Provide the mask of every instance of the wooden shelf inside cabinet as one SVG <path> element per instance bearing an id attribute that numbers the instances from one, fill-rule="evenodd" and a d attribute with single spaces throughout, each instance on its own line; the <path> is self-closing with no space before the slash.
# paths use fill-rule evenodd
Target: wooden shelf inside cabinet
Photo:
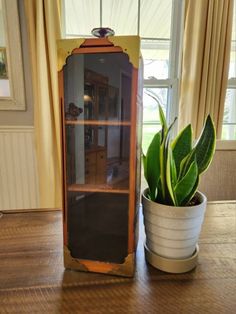
<path id="1" fill-rule="evenodd" d="M 99 192 L 110 193 L 125 194 L 129 194 L 129 190 L 127 189 L 120 189 L 114 188 L 106 184 L 102 185 L 82 184 L 72 184 L 67 187 L 67 190 L 70 192 Z"/>
<path id="2" fill-rule="evenodd" d="M 66 120 L 65 123 L 67 125 L 92 125 L 115 126 L 131 126 L 131 122 L 129 121 L 118 121 L 100 120 Z"/>

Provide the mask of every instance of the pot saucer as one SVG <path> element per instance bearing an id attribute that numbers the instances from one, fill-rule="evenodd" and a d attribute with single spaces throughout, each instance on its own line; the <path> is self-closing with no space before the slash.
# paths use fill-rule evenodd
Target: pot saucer
<path id="1" fill-rule="evenodd" d="M 199 250 L 199 246 L 197 244 L 195 250 L 192 256 L 188 258 L 184 259 L 171 259 L 163 257 L 153 252 L 147 247 L 146 242 L 144 245 L 145 251 L 145 255 L 146 259 L 151 265 L 160 270 L 171 273 L 183 273 L 187 272 L 191 270 L 197 266 L 197 262 Z"/>

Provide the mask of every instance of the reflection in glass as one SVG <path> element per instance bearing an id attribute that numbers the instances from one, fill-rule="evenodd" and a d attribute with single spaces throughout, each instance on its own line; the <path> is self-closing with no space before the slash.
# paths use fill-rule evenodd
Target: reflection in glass
<path id="1" fill-rule="evenodd" d="M 117 263 L 123 263 L 126 256 L 127 256 L 128 220 L 128 195 L 105 193 L 87 193 L 71 192 L 68 196 L 68 204 L 69 208 L 68 213 L 68 239 L 69 247 L 72 257 L 84 259 L 94 260 Z"/>
<path id="2" fill-rule="evenodd" d="M 64 67 L 64 99 L 66 118 L 69 122 L 71 120 L 118 121 L 130 121 L 130 111 L 132 76 L 132 66 L 126 53 L 98 53 L 96 54 L 75 54 L 68 57 L 66 65 Z M 72 102 L 81 111 L 77 116 L 72 117 L 70 113 L 69 106 Z"/>
<path id="3" fill-rule="evenodd" d="M 95 85 L 87 82 L 84 86 L 84 97 L 83 95 L 84 103 L 84 119 L 87 120 L 93 120 L 95 117 L 94 99 L 95 95 Z"/>
<path id="4" fill-rule="evenodd" d="M 128 189 L 129 175 L 129 166 L 130 144 L 129 140 L 130 136 L 130 126 L 110 126 L 82 125 L 66 125 L 66 133 L 67 169 L 67 184 L 87 184 L 100 185 L 102 184 L 109 189 L 115 189 L 119 188 L 124 190 Z M 84 139 L 79 135 L 84 133 Z"/>

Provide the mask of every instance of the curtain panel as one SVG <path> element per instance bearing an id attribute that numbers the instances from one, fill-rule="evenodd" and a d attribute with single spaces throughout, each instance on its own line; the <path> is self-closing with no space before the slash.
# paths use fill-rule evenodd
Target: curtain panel
<path id="1" fill-rule="evenodd" d="M 36 151 L 38 168 L 40 192 L 40 206 L 43 208 L 61 208 L 62 204 L 61 197 L 61 159 L 60 136 L 60 119 L 58 90 L 57 71 L 57 58 L 56 39 L 61 38 L 60 21 L 60 0 L 24 0 L 25 11 L 26 15 L 30 49 L 32 74 L 34 98 L 34 118 L 36 145 Z"/>
<path id="2" fill-rule="evenodd" d="M 223 115 L 226 90 L 227 86 L 229 65 L 233 12 L 233 0 L 186 0 L 182 64 L 182 70 L 180 84 L 179 123 L 179 129 L 191 123 L 193 127 L 194 137 L 198 136 L 201 130 L 207 115 L 210 113 L 215 123 L 217 136 L 219 139 L 221 136 Z"/>

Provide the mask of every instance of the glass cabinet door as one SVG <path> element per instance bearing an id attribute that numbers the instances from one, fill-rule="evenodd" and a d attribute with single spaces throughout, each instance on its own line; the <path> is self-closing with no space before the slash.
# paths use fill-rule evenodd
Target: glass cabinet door
<path id="1" fill-rule="evenodd" d="M 87 120 L 91 120 L 96 119 L 95 96 L 95 85 L 90 83 L 85 83 L 84 88 L 84 97 L 83 95 L 84 101 L 84 119 Z"/>
<path id="2" fill-rule="evenodd" d="M 104 86 L 98 86 L 98 94 L 97 92 L 98 100 L 98 120 L 106 120 L 107 118 L 107 111 L 108 95 L 107 90 L 108 88 Z"/>
<path id="3" fill-rule="evenodd" d="M 132 67 L 126 54 L 120 53 L 98 53 L 94 54 L 87 54 L 71 55 L 63 69 L 64 73 L 65 138 L 66 166 L 66 192 L 68 247 L 73 258 L 116 263 L 123 263 L 127 255 L 130 182 L 130 140 L 131 124 L 130 119 Z M 124 83 L 121 76 L 122 72 L 126 73 L 126 80 L 129 84 Z M 72 115 L 69 110 L 71 102 L 74 105 Z"/>

